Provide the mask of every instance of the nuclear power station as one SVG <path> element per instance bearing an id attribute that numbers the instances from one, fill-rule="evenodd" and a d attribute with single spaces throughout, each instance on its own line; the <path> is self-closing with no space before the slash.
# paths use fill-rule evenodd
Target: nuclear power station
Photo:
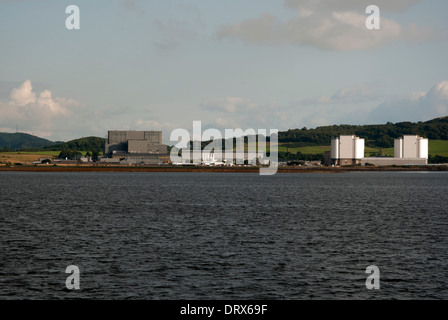
<path id="1" fill-rule="evenodd" d="M 108 131 L 108 139 L 105 148 L 104 155 L 107 157 L 100 160 L 106 163 L 129 164 L 143 163 L 144 164 L 160 164 L 169 161 L 169 155 L 167 149 L 167 145 L 162 144 L 162 131 Z"/>
<path id="2" fill-rule="evenodd" d="M 331 152 L 330 150 L 331 162 L 334 165 L 358 165 L 356 164 L 366 165 L 370 164 L 383 166 L 392 165 L 423 165 L 428 163 L 428 140 L 417 135 L 404 135 L 402 138 L 394 139 L 394 157 L 365 157 L 364 152 L 365 140 L 357 137 L 354 135 L 342 135 L 331 140 Z"/>

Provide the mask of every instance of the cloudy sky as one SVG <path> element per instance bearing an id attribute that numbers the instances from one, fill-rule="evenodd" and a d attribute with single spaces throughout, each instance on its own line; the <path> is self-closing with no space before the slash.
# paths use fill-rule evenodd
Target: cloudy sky
<path id="1" fill-rule="evenodd" d="M 38 0 L 0 0 L 0 132 L 23 131 L 53 140 L 68 140 L 84 136 L 105 136 L 108 130 L 162 130 L 165 142 L 174 128 L 192 129 L 193 120 L 201 120 L 203 128 L 288 129 L 335 124 L 367 124 L 406 121 L 424 121 L 448 114 L 448 2 L 444 0 L 238 0 L 98 0 L 92 1 Z M 368 30 L 365 25 L 367 7 L 375 3 L 381 11 L 380 30 Z M 73 4 L 80 8 L 80 30 L 66 30 L 66 7 Z"/>

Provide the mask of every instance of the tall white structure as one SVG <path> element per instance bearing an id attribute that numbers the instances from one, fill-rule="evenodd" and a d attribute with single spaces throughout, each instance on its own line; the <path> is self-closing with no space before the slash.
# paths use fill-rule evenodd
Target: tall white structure
<path id="1" fill-rule="evenodd" d="M 331 158 L 335 165 L 346 165 L 359 164 L 364 157 L 365 140 L 355 136 L 356 135 L 342 135 L 338 138 L 332 139 L 331 144 Z"/>
<path id="2" fill-rule="evenodd" d="M 422 138 L 417 135 L 404 135 L 403 138 L 395 139 L 394 142 L 394 158 L 420 159 L 428 159 L 428 139 Z"/>

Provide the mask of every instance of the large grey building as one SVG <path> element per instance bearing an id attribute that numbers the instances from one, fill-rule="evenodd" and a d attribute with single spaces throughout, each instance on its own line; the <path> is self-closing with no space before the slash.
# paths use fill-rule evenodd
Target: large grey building
<path id="1" fill-rule="evenodd" d="M 129 163 L 138 163 L 143 162 L 152 164 L 166 162 L 168 157 L 167 145 L 162 144 L 162 131 L 108 131 L 108 140 L 105 146 L 105 156 L 112 158 L 120 158 Z"/>
<path id="2" fill-rule="evenodd" d="M 105 146 L 105 154 L 108 155 L 119 153 L 142 154 L 167 153 L 167 146 L 162 143 L 162 131 L 108 131 L 108 141 Z"/>

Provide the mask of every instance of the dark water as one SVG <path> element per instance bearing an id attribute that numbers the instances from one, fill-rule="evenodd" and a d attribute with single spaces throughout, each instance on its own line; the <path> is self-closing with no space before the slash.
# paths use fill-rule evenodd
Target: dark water
<path id="1" fill-rule="evenodd" d="M 260 176 L 256 174 L 181 173 L 1 173 L 0 178 L 0 299 L 61 299 L 82 298 L 105 299 L 405 299 L 448 299 L 448 293 L 448 173 L 389 173 L 382 172 L 335 174 L 278 174 L 274 176 Z M 81 290 L 68 291 L 65 287 L 67 265 L 77 265 L 80 269 Z M 380 290 L 367 290 L 365 270 L 370 264 L 380 267 Z"/>

